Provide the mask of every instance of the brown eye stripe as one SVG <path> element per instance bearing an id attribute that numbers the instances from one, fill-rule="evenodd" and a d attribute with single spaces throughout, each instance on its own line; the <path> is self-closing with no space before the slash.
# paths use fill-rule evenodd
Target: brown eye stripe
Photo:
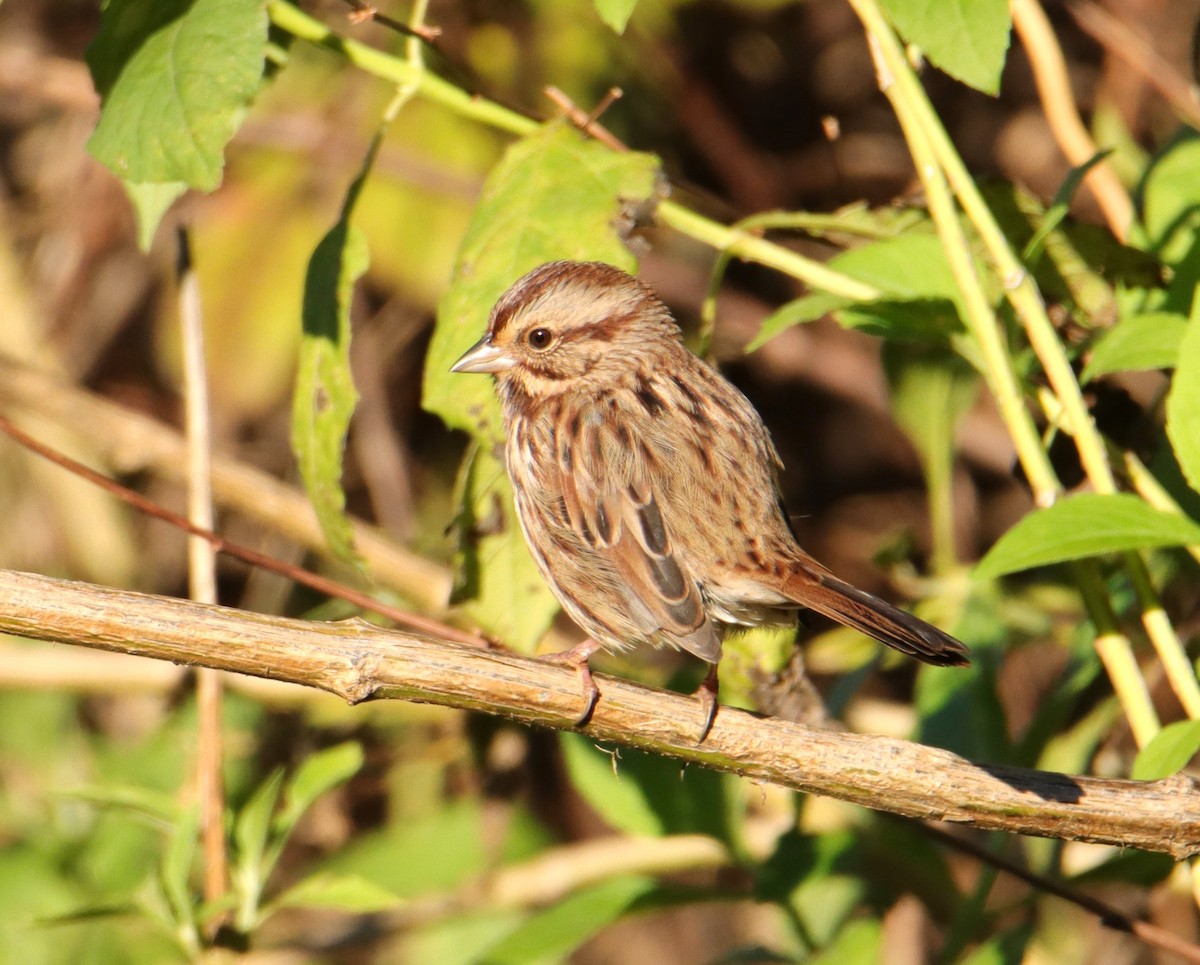
<path id="1" fill-rule="evenodd" d="M 561 341 L 565 343 L 590 340 L 608 343 L 615 339 L 620 323 L 619 319 L 607 318 L 599 322 L 583 325 L 565 330 L 561 336 Z"/>

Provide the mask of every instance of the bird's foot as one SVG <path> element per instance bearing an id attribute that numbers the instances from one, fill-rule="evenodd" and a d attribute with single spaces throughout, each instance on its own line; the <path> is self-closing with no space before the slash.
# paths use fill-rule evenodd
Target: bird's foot
<path id="1" fill-rule="evenodd" d="M 707 675 L 694 694 L 699 699 L 704 715 L 703 722 L 697 743 L 702 744 L 708 736 L 714 722 L 718 706 L 719 683 L 718 678 L 718 664 L 712 664 Z"/>
<path id="2" fill-rule="evenodd" d="M 590 669 L 589 662 L 591 655 L 601 648 L 600 644 L 589 638 L 568 650 L 548 655 L 542 658 L 548 662 L 566 666 L 575 670 L 580 680 L 584 706 L 583 711 L 573 724 L 576 728 L 584 726 L 589 722 L 597 704 L 600 694 Z"/>

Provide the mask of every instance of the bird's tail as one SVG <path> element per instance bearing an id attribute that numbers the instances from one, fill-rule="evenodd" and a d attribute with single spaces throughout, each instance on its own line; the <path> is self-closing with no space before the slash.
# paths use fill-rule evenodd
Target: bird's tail
<path id="1" fill-rule="evenodd" d="M 789 576 L 782 588 L 783 593 L 796 602 L 846 626 L 856 629 L 894 649 L 929 664 L 944 666 L 969 666 L 968 649 L 959 640 L 911 614 L 826 572 L 816 572 L 801 565 Z"/>

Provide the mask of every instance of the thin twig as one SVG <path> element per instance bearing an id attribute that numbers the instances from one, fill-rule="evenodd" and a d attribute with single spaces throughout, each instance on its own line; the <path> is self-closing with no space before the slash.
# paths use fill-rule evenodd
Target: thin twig
<path id="1" fill-rule="evenodd" d="M 28 449 L 67 470 L 91 482 L 145 514 L 169 523 L 188 534 L 208 541 L 216 551 L 285 577 L 319 592 L 346 601 L 365 610 L 388 618 L 403 626 L 444 639 L 475 646 L 489 646 L 489 641 L 436 620 L 398 609 L 353 589 L 231 541 L 210 530 L 195 525 L 182 516 L 155 503 L 30 437 L 5 418 L 0 416 L 0 430 Z"/>
<path id="2" fill-rule="evenodd" d="M 180 226 L 177 231 L 178 254 L 177 279 L 184 382 L 183 388 L 188 455 L 187 509 L 189 522 L 200 528 L 212 531 L 214 523 L 211 475 L 211 431 L 200 294 L 186 227 Z M 222 776 L 222 684 L 220 672 L 204 667 L 197 672 L 197 753 L 195 768 L 203 858 L 203 892 L 206 902 L 217 903 L 228 889 L 228 872 L 224 818 L 224 794 Z M 193 535 L 188 540 L 189 597 L 199 603 L 217 603 L 215 546 L 207 540 Z"/>
<path id="3" fill-rule="evenodd" d="M 1167 101 L 1180 117 L 1193 127 L 1200 128 L 1200 87 L 1190 81 L 1148 43 L 1144 37 L 1097 3 L 1068 0 L 1065 8 L 1082 30 L 1103 46 L 1110 55 L 1123 61 L 1136 72 Z"/>
<path id="4" fill-rule="evenodd" d="M 921 830 L 952 849 L 972 856 L 983 862 L 1023 881 L 1040 891 L 1050 894 L 1094 914 L 1105 927 L 1130 934 L 1147 945 L 1178 956 L 1187 962 L 1200 963 L 1200 947 L 1156 925 L 1134 918 L 1119 909 L 1096 898 L 1048 877 L 1037 873 L 964 837 L 925 822 L 920 822 Z"/>
<path id="5" fill-rule="evenodd" d="M 558 106 L 565 116 L 582 132 L 616 151 L 625 152 L 629 150 L 627 146 L 598 122 L 599 117 L 618 99 L 624 94 L 618 87 L 611 88 L 597 106 L 590 112 L 585 112 L 572 101 L 565 93 L 555 86 L 547 86 L 544 90 L 545 95 Z"/>
<path id="6" fill-rule="evenodd" d="M 342 0 L 354 10 L 348 17 L 356 25 L 369 22 L 374 22 L 404 36 L 415 39 L 437 50 L 436 42 L 442 32 L 440 28 L 424 24 L 410 25 L 382 13 L 375 7 L 360 0 Z"/>
<path id="7" fill-rule="evenodd" d="M 12 416 L 30 414 L 76 431 L 113 470 L 121 473 L 152 472 L 167 480 L 185 481 L 186 450 L 183 438 L 173 428 L 101 396 L 59 380 L 13 358 L 0 354 L 0 408 Z M 329 556 L 330 552 L 310 502 L 301 491 L 250 465 L 218 454 L 213 459 L 214 494 L 220 507 L 246 516 L 312 552 Z M 394 591 L 427 612 L 444 611 L 453 578 L 448 568 L 405 550 L 376 528 L 356 519 L 352 523 L 356 548 L 364 561 L 370 579 Z"/>
<path id="8" fill-rule="evenodd" d="M 1071 165 L 1078 168 L 1100 153 L 1082 121 L 1075 103 L 1064 56 L 1048 19 L 1038 0 L 1009 0 L 1014 27 L 1028 54 L 1045 116 L 1057 143 Z M 1114 236 L 1124 242 L 1133 221 L 1133 204 L 1110 163 L 1102 162 L 1090 168 L 1084 179 L 1097 201 Z"/>

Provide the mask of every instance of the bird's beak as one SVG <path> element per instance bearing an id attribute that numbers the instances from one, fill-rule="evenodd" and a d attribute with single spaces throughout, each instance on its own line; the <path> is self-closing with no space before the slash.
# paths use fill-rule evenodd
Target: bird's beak
<path id="1" fill-rule="evenodd" d="M 455 362 L 449 371 L 457 373 L 497 373 L 513 367 L 515 361 L 491 342 L 490 335 L 485 335 Z"/>

